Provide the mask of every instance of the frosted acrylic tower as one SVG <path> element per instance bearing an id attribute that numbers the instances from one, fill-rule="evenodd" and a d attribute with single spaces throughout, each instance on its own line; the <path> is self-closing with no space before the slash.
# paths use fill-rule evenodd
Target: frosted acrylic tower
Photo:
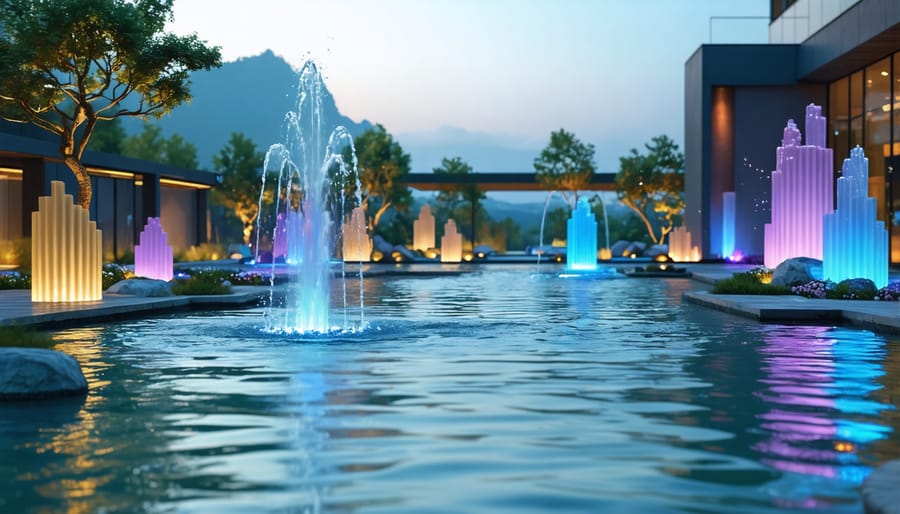
<path id="1" fill-rule="evenodd" d="M 156 217 L 150 217 L 139 237 L 139 244 L 135 246 L 134 253 L 135 275 L 142 277 L 168 281 L 173 278 L 173 248 L 167 244 L 167 236 L 161 227 L 160 218 Z"/>
<path id="2" fill-rule="evenodd" d="M 454 263 L 462 262 L 462 236 L 458 232 L 455 220 L 451 219 L 446 222 L 444 229 L 444 234 L 441 239 L 441 262 Z"/>
<path id="3" fill-rule="evenodd" d="M 597 270 L 597 223 L 587 200 L 583 198 L 578 201 L 576 208 L 567 222 L 567 242 L 566 267 L 570 270 Z"/>
<path id="4" fill-rule="evenodd" d="M 698 246 L 692 245 L 691 234 L 683 225 L 672 230 L 669 234 L 668 254 L 671 259 L 676 262 L 699 262 L 701 259 L 700 251 Z"/>
<path id="5" fill-rule="evenodd" d="M 414 221 L 413 228 L 413 250 L 426 251 L 435 247 L 435 220 L 429 205 L 425 204 L 421 209 L 418 218 Z"/>
<path id="6" fill-rule="evenodd" d="M 771 223 L 765 225 L 764 242 L 764 265 L 772 269 L 788 258 L 803 257 L 823 259 L 822 222 L 824 214 L 832 212 L 833 204 L 833 165 L 832 150 L 825 147 L 826 119 L 821 116 L 821 107 L 811 103 L 806 109 L 806 144 L 801 146 L 801 134 L 793 120 L 789 120 L 784 130 L 782 144 L 776 151 L 776 168 L 771 177 Z"/>
<path id="7" fill-rule="evenodd" d="M 869 278 L 879 288 L 888 285 L 888 237 L 883 221 L 877 220 L 876 209 L 876 199 L 868 196 L 868 160 L 865 156 L 863 149 L 858 146 L 851 150 L 851 156 L 843 162 L 842 175 L 837 182 L 837 207 L 835 211 L 824 216 L 824 240 L 823 277 L 836 282 L 852 278 Z"/>
<path id="8" fill-rule="evenodd" d="M 372 239 L 368 237 L 364 208 L 358 206 L 352 210 L 350 218 L 347 223 L 342 225 L 342 257 L 345 262 L 369 262 L 373 247 Z"/>

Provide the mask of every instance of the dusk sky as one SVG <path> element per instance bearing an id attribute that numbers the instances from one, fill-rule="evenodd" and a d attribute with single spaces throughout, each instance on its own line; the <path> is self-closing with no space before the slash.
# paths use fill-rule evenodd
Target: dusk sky
<path id="1" fill-rule="evenodd" d="M 768 16 L 768 0 L 285 0 L 176 0 L 171 30 L 180 34 L 196 32 L 200 38 L 221 47 L 225 61 L 258 54 L 269 48 L 297 68 L 309 57 L 317 61 L 342 113 L 356 120 L 366 119 L 381 123 L 401 142 L 461 128 L 470 136 L 488 138 L 500 144 L 527 150 L 543 148 L 553 130 L 564 128 L 597 147 L 598 171 L 616 171 L 619 157 L 658 134 L 667 133 L 683 147 L 684 62 L 699 45 L 710 40 L 710 17 Z M 767 19 L 738 20 L 713 20 L 712 42 L 766 42 Z M 427 164 L 413 154 L 415 171 Z"/>

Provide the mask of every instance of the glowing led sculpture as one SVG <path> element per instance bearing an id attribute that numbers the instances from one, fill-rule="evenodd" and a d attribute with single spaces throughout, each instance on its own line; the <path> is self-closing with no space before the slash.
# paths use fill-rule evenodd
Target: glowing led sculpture
<path id="1" fill-rule="evenodd" d="M 167 236 L 162 228 L 158 217 L 147 218 L 147 223 L 139 236 L 139 244 L 135 246 L 134 253 L 135 266 L 134 271 L 136 276 L 168 281 L 173 278 L 173 248 L 167 244 Z"/>
<path id="2" fill-rule="evenodd" d="M 674 228 L 669 234 L 668 254 L 673 261 L 680 262 L 699 262 L 701 258 L 699 247 L 692 246 L 691 235 L 689 231 L 683 226 Z"/>
<path id="3" fill-rule="evenodd" d="M 444 234 L 441 239 L 441 262 L 452 263 L 457 263 L 462 261 L 462 236 L 458 233 L 456 224 L 454 220 L 450 219 L 446 223 L 444 227 Z"/>
<path id="4" fill-rule="evenodd" d="M 735 192 L 724 192 L 723 197 L 722 240 L 721 257 L 729 260 L 733 260 L 735 253 Z"/>
<path id="5" fill-rule="evenodd" d="M 869 278 L 880 288 L 888 285 L 888 235 L 883 221 L 877 220 L 876 211 L 877 207 L 876 199 L 868 196 L 868 160 L 865 156 L 863 149 L 858 146 L 851 150 L 851 156 L 843 162 L 842 175 L 837 182 L 837 207 L 835 211 L 824 215 L 824 237 L 823 278 L 837 282 L 845 279 L 858 278 Z"/>
<path id="6" fill-rule="evenodd" d="M 821 115 L 821 107 L 811 103 L 806 110 L 806 145 L 800 145 L 801 135 L 793 120 L 789 120 L 783 134 L 782 146 L 776 149 L 776 169 L 771 176 L 771 223 L 765 225 L 764 242 L 764 262 L 766 267 L 774 268 L 786 259 L 794 257 L 806 257 L 821 259 L 823 254 L 822 233 L 822 221 L 825 214 L 832 212 L 833 204 L 833 193 L 832 150 L 825 147 L 825 134 L 826 120 Z"/>
<path id="7" fill-rule="evenodd" d="M 578 201 L 575 209 L 567 223 L 566 267 L 570 270 L 597 270 L 597 223 L 587 200 L 583 198 Z"/>
<path id="8" fill-rule="evenodd" d="M 435 220 L 429 205 L 425 204 L 421 209 L 418 218 L 414 221 L 413 228 L 413 250 L 427 251 L 435 246 Z"/>
<path id="9" fill-rule="evenodd" d="M 32 302 L 94 301 L 102 299 L 102 269 L 101 232 L 94 221 L 90 221 L 88 211 L 74 203 L 71 195 L 65 194 L 64 182 L 51 181 L 51 196 L 40 197 L 38 211 L 32 213 Z"/>
<path id="10" fill-rule="evenodd" d="M 369 262 L 373 247 L 373 240 L 367 236 L 365 214 L 362 207 L 357 207 L 353 209 L 348 223 L 342 225 L 342 254 L 344 262 Z"/>

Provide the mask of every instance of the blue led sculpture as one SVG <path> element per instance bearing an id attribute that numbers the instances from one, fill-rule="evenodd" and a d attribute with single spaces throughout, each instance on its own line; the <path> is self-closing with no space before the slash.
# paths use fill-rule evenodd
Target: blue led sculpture
<path id="1" fill-rule="evenodd" d="M 851 156 L 843 162 L 842 175 L 837 182 L 837 208 L 833 213 L 825 214 L 823 220 L 823 277 L 836 282 L 852 278 L 869 278 L 880 288 L 888 285 L 888 271 L 887 232 L 883 222 L 876 219 L 876 199 L 868 197 L 868 160 L 865 156 L 863 149 L 858 146 L 851 150 Z"/>
<path id="2" fill-rule="evenodd" d="M 567 249 L 566 258 L 568 270 L 597 270 L 597 223 L 587 200 L 583 198 L 578 201 L 576 208 L 567 222 Z"/>
<path id="3" fill-rule="evenodd" d="M 721 257 L 729 260 L 733 259 L 735 252 L 735 192 L 724 192 L 723 195 L 722 243 L 721 252 Z"/>

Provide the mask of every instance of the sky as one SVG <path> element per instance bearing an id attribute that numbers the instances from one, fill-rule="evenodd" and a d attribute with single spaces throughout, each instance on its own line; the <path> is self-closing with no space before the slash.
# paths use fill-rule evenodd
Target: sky
<path id="1" fill-rule="evenodd" d="M 684 63 L 701 43 L 766 42 L 769 0 L 176 0 L 170 30 L 179 34 L 195 33 L 210 44 L 220 46 L 226 62 L 272 50 L 298 69 L 310 57 L 317 62 L 341 112 L 355 120 L 366 119 L 383 124 L 403 145 L 404 137 L 426 139 L 457 130 L 507 146 L 539 151 L 549 140 L 550 132 L 563 128 L 596 147 L 597 171 L 617 171 L 619 157 L 662 133 L 671 136 L 683 149 Z M 423 164 L 413 155 L 413 171 L 424 171 Z"/>

